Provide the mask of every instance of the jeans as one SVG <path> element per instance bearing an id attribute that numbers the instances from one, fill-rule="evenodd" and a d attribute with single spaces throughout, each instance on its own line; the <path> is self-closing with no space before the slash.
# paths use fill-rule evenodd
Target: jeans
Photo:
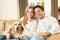
<path id="1" fill-rule="evenodd" d="M 33 35 L 31 38 L 31 40 L 46 40 L 43 36 L 39 36 Z"/>
<path id="2" fill-rule="evenodd" d="M 0 40 L 6 40 L 6 35 L 0 35 Z M 19 38 L 16 38 L 10 37 L 9 40 L 19 40 Z"/>
<path id="3" fill-rule="evenodd" d="M 2 40 L 6 39 L 6 35 L 0 35 L 0 40 Z"/>
<path id="4" fill-rule="evenodd" d="M 46 38 L 42 36 L 31 35 L 33 36 L 25 38 L 21 39 L 23 40 L 46 40 Z"/>
<path id="5" fill-rule="evenodd" d="M 30 37 L 23 37 L 22 40 L 30 40 L 32 38 Z"/>
<path id="6" fill-rule="evenodd" d="M 21 40 L 46 40 L 44 37 L 40 36 L 33 35 L 30 37 L 24 38 Z M 6 39 L 6 35 L 0 35 L 0 40 L 2 40 Z"/>

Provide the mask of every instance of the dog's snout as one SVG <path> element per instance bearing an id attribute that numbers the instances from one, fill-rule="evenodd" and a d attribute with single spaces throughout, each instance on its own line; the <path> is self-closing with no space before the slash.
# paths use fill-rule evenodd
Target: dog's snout
<path id="1" fill-rule="evenodd" d="M 18 30 L 20 28 L 17 27 L 16 29 Z"/>

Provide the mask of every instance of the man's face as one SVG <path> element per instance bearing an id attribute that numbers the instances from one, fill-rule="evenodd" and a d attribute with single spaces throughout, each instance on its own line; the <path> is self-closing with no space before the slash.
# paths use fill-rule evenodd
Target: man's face
<path id="1" fill-rule="evenodd" d="M 43 11 L 39 8 L 35 8 L 35 17 L 41 19 L 44 17 L 44 11 Z"/>

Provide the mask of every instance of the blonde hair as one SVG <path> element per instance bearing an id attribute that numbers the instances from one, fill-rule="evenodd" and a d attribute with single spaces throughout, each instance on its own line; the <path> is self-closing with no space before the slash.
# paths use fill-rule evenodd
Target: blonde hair
<path id="1" fill-rule="evenodd" d="M 24 21 L 26 23 L 28 19 L 27 17 L 27 13 L 28 9 L 32 8 L 33 10 L 33 17 L 32 17 L 34 20 L 34 14 L 35 16 L 34 11 L 34 6 L 27 6 L 25 10 Z"/>

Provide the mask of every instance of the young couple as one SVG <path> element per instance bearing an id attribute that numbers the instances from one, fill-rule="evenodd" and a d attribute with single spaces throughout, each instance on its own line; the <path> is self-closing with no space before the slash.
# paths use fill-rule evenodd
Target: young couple
<path id="1" fill-rule="evenodd" d="M 46 40 L 47 36 L 53 35 L 60 32 L 60 29 L 58 25 L 58 21 L 53 17 L 49 17 L 45 16 L 44 7 L 37 5 L 36 6 L 32 7 L 34 6 L 28 6 L 25 11 L 25 16 L 20 19 L 20 21 L 23 21 L 25 23 L 22 23 L 24 30 L 22 35 L 25 36 L 27 36 L 27 38 L 23 38 L 23 40 Z M 3 39 L 7 36 L 2 35 L 4 36 L 0 36 L 0 40 L 5 40 Z"/>
<path id="2" fill-rule="evenodd" d="M 24 27 L 23 36 L 27 36 L 29 37 L 25 40 L 46 40 L 47 36 L 53 35 L 60 32 L 60 29 L 58 25 L 58 21 L 53 17 L 51 17 L 45 16 L 44 7 L 37 5 L 36 6 L 32 7 L 34 6 L 28 6 L 25 11 L 25 16 L 20 19 L 20 21 L 25 20 L 23 21 L 27 23 L 23 24 Z"/>

